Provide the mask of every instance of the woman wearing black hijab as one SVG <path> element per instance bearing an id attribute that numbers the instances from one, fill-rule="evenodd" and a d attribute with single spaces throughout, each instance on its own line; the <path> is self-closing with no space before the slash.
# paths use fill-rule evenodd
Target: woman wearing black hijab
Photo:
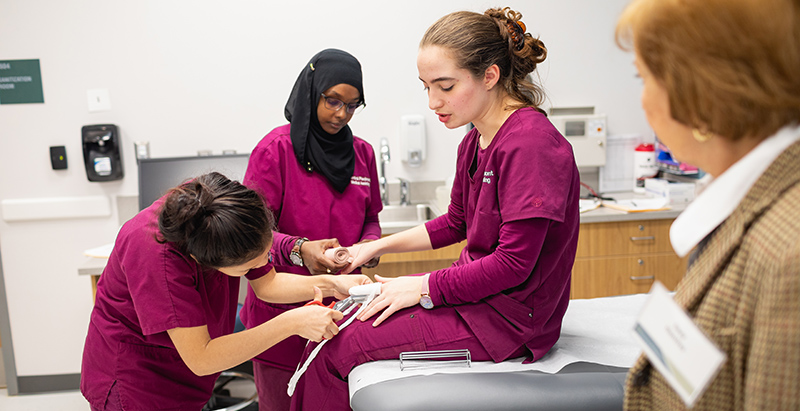
<path id="1" fill-rule="evenodd" d="M 290 123 L 274 129 L 260 141 L 251 154 L 244 181 L 246 185 L 262 193 L 269 208 L 274 212 L 277 224 L 272 251 L 276 270 L 306 275 L 335 272 L 346 266 L 347 262 L 337 264 L 323 255 L 325 249 L 373 240 L 380 237 L 378 214 L 382 209 L 374 150 L 369 143 L 353 135 L 347 122 L 365 105 L 360 62 L 349 53 L 334 49 L 320 51 L 307 63 L 297 79 L 285 108 L 285 116 Z M 283 341 L 254 359 L 254 372 L 258 389 L 260 410 L 288 410 L 290 399 L 286 393 L 288 381 L 297 367 L 306 341 L 296 336 Z M 240 316 L 248 329 L 270 319 L 297 305 L 273 304 L 259 300 L 250 288 Z"/>

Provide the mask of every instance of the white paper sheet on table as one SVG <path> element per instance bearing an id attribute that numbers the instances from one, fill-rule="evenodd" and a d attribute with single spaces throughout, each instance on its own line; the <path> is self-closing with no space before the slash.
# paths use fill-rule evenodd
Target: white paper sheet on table
<path id="1" fill-rule="evenodd" d="M 355 367 L 349 375 L 350 398 L 360 389 L 373 384 L 394 379 L 420 375 L 429 375 L 439 373 L 496 372 L 538 371 L 555 374 L 567 365 L 578 362 L 586 362 L 618 367 L 631 367 L 642 352 L 630 334 L 636 319 L 648 295 L 643 293 L 634 295 L 578 300 L 571 300 L 562 323 L 561 337 L 551 350 L 540 359 L 530 364 L 522 364 L 523 358 L 512 359 L 500 363 L 488 362 L 472 362 L 472 367 L 453 366 L 422 368 L 400 371 L 399 360 L 390 360 L 371 362 Z"/>
<path id="2" fill-rule="evenodd" d="M 579 207 L 580 213 L 587 212 L 598 208 L 602 205 L 601 201 L 594 199 L 579 199 Z"/>

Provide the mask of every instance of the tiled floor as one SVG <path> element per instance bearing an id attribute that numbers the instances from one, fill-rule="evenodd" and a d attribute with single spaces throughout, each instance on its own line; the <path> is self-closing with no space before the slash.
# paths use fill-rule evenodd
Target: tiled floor
<path id="1" fill-rule="evenodd" d="M 5 411 L 48 411 L 52 410 L 69 411 L 85 411 L 90 410 L 88 403 L 78 390 L 53 393 L 30 395 L 23 395 L 9 396 L 6 387 L 6 383 L 3 358 L 0 354 L 0 410 Z"/>
<path id="2" fill-rule="evenodd" d="M 0 410 L 7 411 L 50 411 L 54 410 L 65 411 L 87 411 L 91 408 L 78 390 L 53 393 L 30 395 L 23 395 L 9 396 L 6 389 L 4 388 L 0 390 Z"/>

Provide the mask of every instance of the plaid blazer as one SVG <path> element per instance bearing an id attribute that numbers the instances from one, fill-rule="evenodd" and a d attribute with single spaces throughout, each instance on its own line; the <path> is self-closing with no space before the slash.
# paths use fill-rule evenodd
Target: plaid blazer
<path id="1" fill-rule="evenodd" d="M 676 290 L 675 301 L 689 312 L 694 321 L 717 345 L 727 356 L 727 361 L 691 410 L 800 410 L 800 141 L 784 151 L 768 168 L 746 195 L 734 212 L 716 230 L 699 253 Z M 625 410 L 684 410 L 686 405 L 642 354 L 628 374 L 625 392 Z"/>

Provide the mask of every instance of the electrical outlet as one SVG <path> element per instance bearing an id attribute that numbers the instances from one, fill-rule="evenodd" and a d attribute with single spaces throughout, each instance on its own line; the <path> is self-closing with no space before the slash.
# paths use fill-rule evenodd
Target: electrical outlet
<path id="1" fill-rule="evenodd" d="M 87 91 L 88 112 L 92 112 L 107 111 L 111 109 L 108 89 L 91 89 Z"/>

